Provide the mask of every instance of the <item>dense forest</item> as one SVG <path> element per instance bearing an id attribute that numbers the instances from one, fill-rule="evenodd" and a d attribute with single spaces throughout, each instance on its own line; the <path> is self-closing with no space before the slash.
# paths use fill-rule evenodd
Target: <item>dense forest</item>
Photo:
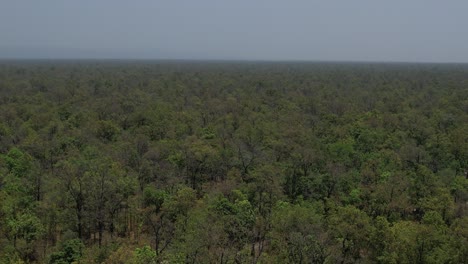
<path id="1" fill-rule="evenodd" d="M 0 65 L 0 263 L 345 263 L 468 263 L 468 65 L 443 64 L 312 63 L 141 61 L 2 61 Z"/>

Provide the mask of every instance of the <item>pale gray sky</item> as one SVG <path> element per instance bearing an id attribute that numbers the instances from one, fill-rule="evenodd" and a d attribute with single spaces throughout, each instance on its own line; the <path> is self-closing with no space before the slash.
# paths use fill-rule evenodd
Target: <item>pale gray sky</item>
<path id="1" fill-rule="evenodd" d="M 123 58 L 146 59 L 224 59 L 247 60 L 309 60 L 376 61 L 453 62 L 468 62 L 468 0 L 323 0 L 319 1 L 309 0 L 237 0 L 233 1 L 213 0 L 169 0 L 165 1 L 149 0 L 0 0 L 0 58 Z"/>

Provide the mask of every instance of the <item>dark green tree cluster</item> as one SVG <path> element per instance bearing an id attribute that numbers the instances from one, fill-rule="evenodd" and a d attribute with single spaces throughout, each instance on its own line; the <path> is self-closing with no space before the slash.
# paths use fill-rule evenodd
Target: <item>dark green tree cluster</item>
<path id="1" fill-rule="evenodd" d="M 415 64 L 268 63 L 69 61 L 3 61 L 0 67 L 0 263 L 325 263 L 468 263 L 468 65 Z"/>

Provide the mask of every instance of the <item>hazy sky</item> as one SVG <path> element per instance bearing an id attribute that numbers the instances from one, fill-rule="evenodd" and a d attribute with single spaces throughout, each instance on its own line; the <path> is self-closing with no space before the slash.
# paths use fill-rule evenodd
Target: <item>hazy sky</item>
<path id="1" fill-rule="evenodd" d="M 456 62 L 468 62 L 468 0 L 340 0 L 290 0 L 286 1 L 266 0 L 189 0 L 185 1 L 129 0 L 0 0 L 0 58 L 125 58 L 148 59 L 210 59 L 263 60 L 310 60 L 379 61 Z"/>

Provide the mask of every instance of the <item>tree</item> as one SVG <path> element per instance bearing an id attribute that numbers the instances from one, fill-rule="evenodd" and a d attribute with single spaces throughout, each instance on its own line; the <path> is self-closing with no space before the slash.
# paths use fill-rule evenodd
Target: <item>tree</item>
<path id="1" fill-rule="evenodd" d="M 69 264 L 74 263 L 79 260 L 82 256 L 83 248 L 84 250 L 84 244 L 78 239 L 71 239 L 62 243 L 60 247 L 60 250 L 51 254 L 49 258 L 49 264 Z"/>
<path id="2" fill-rule="evenodd" d="M 367 249 L 369 248 L 370 235 L 372 231 L 372 226 L 369 217 L 363 212 L 352 206 L 348 206 L 344 207 L 337 207 L 335 211 L 331 214 L 327 220 L 327 223 L 330 235 L 335 241 L 334 248 L 336 258 L 333 260 L 341 263 L 351 263 L 360 259 L 364 259 L 368 258 L 369 253 Z"/>
<path id="3" fill-rule="evenodd" d="M 316 212 L 316 208 L 311 204 L 304 202 L 293 205 L 285 202 L 278 202 L 274 209 L 272 217 L 272 230 L 270 234 L 271 246 L 269 253 L 276 257 L 275 262 L 282 263 L 325 263 L 328 253 L 326 249 L 328 241 L 327 236 L 323 231 L 322 220 Z"/>
<path id="4" fill-rule="evenodd" d="M 138 264 L 155 264 L 157 263 L 156 259 L 157 253 L 148 246 L 142 246 L 144 247 L 135 249 L 134 253 L 133 262 L 131 263 Z"/>

